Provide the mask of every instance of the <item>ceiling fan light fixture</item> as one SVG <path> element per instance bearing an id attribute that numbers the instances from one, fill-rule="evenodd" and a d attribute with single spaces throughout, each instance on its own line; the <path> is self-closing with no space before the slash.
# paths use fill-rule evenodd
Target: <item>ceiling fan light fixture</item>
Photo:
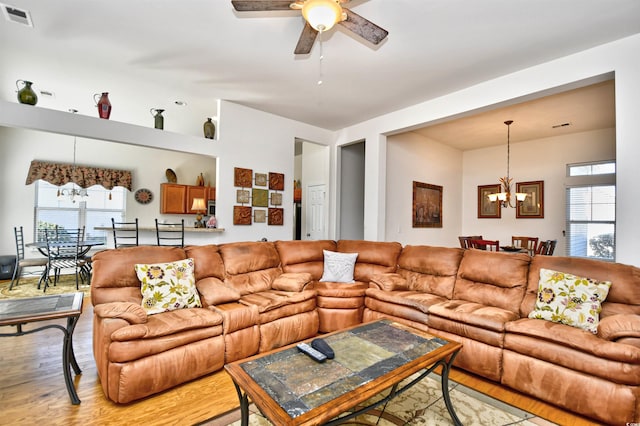
<path id="1" fill-rule="evenodd" d="M 335 24 L 341 20 L 342 16 L 342 9 L 336 0 L 306 0 L 302 7 L 302 14 L 306 21 L 316 30 L 321 32 L 330 30 Z"/>

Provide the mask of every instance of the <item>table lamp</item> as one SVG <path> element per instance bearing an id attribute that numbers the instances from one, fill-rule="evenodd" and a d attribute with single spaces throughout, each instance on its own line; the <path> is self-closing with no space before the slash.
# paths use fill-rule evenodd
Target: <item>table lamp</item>
<path id="1" fill-rule="evenodd" d="M 191 210 L 196 212 L 196 220 L 194 226 L 197 228 L 201 228 L 205 226 L 202 222 L 202 213 L 206 212 L 205 202 L 203 198 L 194 198 L 192 203 Z"/>

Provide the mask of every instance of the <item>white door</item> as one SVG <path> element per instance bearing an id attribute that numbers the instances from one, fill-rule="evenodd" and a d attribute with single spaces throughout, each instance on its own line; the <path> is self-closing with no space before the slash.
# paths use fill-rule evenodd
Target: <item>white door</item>
<path id="1" fill-rule="evenodd" d="M 307 201 L 304 206 L 306 213 L 306 231 L 304 239 L 313 240 L 326 239 L 325 206 L 326 189 L 324 184 L 319 184 L 317 185 L 309 185 L 307 188 Z"/>

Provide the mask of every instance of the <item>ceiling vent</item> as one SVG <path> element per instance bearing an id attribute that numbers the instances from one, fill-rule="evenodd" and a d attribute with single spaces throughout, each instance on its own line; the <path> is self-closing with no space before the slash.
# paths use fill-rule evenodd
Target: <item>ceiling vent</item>
<path id="1" fill-rule="evenodd" d="M 13 22 L 25 25 L 33 28 L 33 24 L 31 18 L 30 13 L 26 10 L 19 9 L 5 4 L 0 3 L 1 8 L 4 15 L 7 20 Z"/>

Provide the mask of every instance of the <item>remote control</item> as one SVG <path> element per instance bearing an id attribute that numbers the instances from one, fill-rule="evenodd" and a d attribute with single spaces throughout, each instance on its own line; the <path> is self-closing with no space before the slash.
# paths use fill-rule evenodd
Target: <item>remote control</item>
<path id="1" fill-rule="evenodd" d="M 304 353 L 307 355 L 311 358 L 318 362 L 323 362 L 328 358 L 324 354 L 318 351 L 309 345 L 305 343 L 301 343 L 297 345 L 297 347 L 299 351 Z"/>
<path id="2" fill-rule="evenodd" d="M 329 359 L 333 359 L 335 356 L 334 352 L 330 346 L 323 339 L 317 338 L 318 339 L 314 339 L 311 343 L 311 346 L 318 351 L 322 353 Z"/>

